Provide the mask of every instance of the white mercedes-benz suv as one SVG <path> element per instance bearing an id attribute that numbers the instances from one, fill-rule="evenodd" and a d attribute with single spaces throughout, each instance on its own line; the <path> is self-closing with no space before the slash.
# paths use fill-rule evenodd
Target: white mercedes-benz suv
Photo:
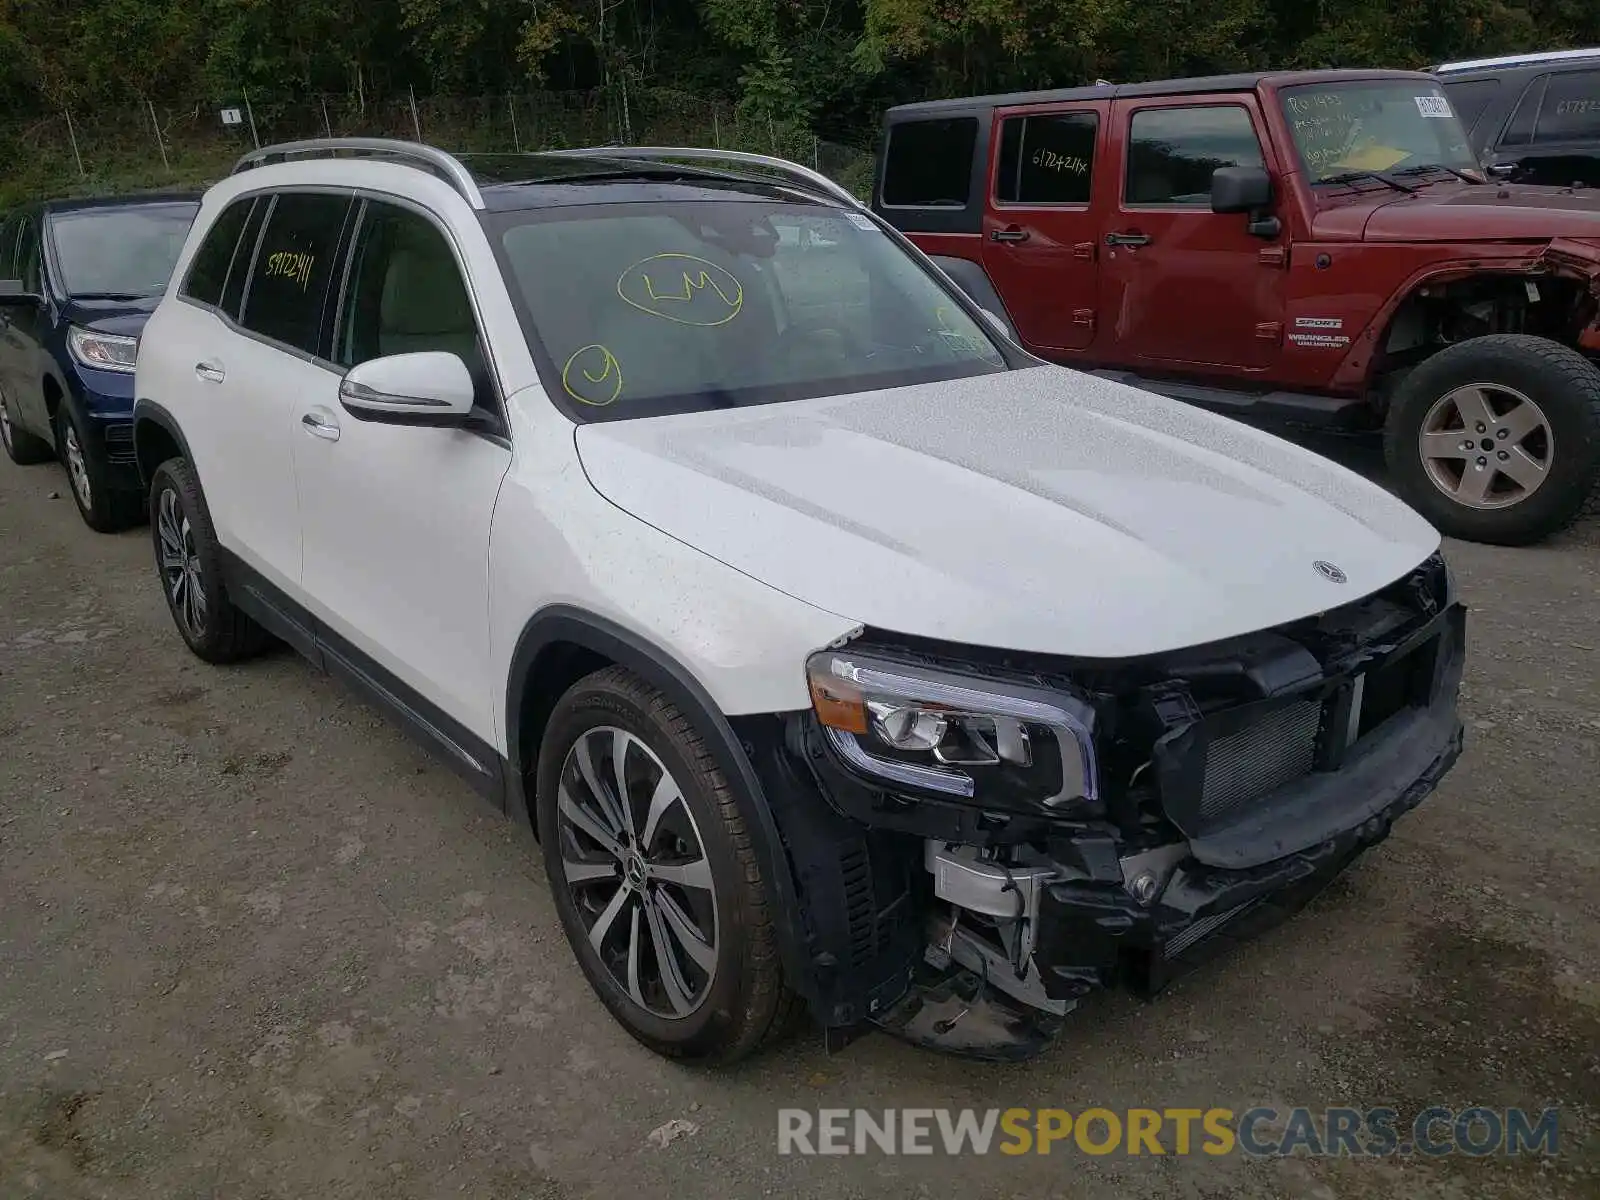
<path id="1" fill-rule="evenodd" d="M 538 839 L 564 929 L 588 981 L 628 1032 L 664 1054 L 725 1062 L 754 1050 L 807 1007 L 836 1044 L 871 1026 L 956 1053 L 1017 1058 L 1041 1047 L 1084 993 L 1120 982 L 1144 989 L 1305 900 L 1428 793 L 1457 758 L 1465 619 L 1432 527 L 1375 485 L 1287 442 L 1167 399 L 1035 360 L 908 242 L 831 181 L 792 163 L 706 151 L 618 149 L 464 159 L 412 143 L 336 139 L 265 148 L 211 190 L 137 354 L 135 451 L 148 491 L 157 573 L 179 633 L 200 658 L 222 664 L 284 641 L 394 714 Z"/>

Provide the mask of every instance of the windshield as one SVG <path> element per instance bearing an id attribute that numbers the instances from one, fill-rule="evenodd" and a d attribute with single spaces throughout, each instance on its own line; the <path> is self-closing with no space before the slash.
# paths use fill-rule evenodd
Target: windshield
<path id="1" fill-rule="evenodd" d="M 865 215 L 817 205 L 738 199 L 706 202 L 628 204 L 505 213 L 496 232 L 531 342 L 545 351 L 552 390 L 565 409 L 578 420 L 606 420 L 816 397 L 949 379 L 1008 369 L 1003 351 L 951 294 Z"/>
<path id="2" fill-rule="evenodd" d="M 154 296 L 163 292 L 177 261 L 198 208 L 196 203 L 169 203 L 120 208 L 97 208 L 55 214 L 51 219 L 57 260 L 65 293 L 75 296 Z"/>
<path id="3" fill-rule="evenodd" d="M 1438 166 L 1458 171 L 1479 172 L 1480 166 L 1469 146 L 1466 134 L 1442 88 L 1422 80 L 1393 80 L 1364 83 L 1321 84 L 1284 89 L 1280 97 L 1299 154 L 1313 185 L 1355 172 L 1403 172 L 1419 167 Z"/>

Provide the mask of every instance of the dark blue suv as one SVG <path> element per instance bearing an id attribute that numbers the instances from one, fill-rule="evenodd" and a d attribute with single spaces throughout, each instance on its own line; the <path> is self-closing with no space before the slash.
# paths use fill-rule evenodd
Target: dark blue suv
<path id="1" fill-rule="evenodd" d="M 198 196 L 149 195 L 111 199 L 51 201 L 13 212 L 0 225 L 0 442 L 13 462 L 27 464 L 58 458 L 67 469 L 72 494 L 85 521 L 93 529 L 108 533 L 139 521 L 145 508 L 134 459 L 132 429 L 135 360 L 139 334 L 164 291 L 199 206 Z"/>

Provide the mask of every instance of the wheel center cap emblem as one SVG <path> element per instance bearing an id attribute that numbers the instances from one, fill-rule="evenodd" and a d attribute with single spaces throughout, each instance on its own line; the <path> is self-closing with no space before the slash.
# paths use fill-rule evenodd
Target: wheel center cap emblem
<path id="1" fill-rule="evenodd" d="M 1315 571 L 1327 581 L 1337 584 L 1345 584 L 1348 578 L 1345 572 L 1335 564 L 1322 560 L 1316 560 L 1313 564 Z"/>
<path id="2" fill-rule="evenodd" d="M 640 856 L 631 853 L 624 859 L 624 871 L 626 879 L 632 886 L 639 887 L 643 885 L 646 875 L 645 864 Z"/>

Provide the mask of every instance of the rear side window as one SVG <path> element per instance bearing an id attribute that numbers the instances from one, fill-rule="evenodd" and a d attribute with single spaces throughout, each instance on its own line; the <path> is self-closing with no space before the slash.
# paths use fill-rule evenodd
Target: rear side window
<path id="1" fill-rule="evenodd" d="M 1259 141 L 1248 112 L 1242 106 L 1145 109 L 1134 113 L 1130 128 L 1125 200 L 1130 205 L 1209 207 L 1212 175 L 1217 168 L 1232 166 L 1265 166 Z"/>
<path id="2" fill-rule="evenodd" d="M 979 127 L 975 117 L 958 118 L 903 122 L 890 128 L 882 188 L 882 202 L 885 206 L 965 208 L 969 202 L 973 159 Z"/>
<path id="3" fill-rule="evenodd" d="M 1451 105 L 1467 132 L 1471 134 L 1500 87 L 1499 80 L 1487 79 L 1444 84 L 1444 89 Z"/>
<path id="4" fill-rule="evenodd" d="M 240 238 L 240 233 L 255 202 L 252 197 L 235 201 L 226 208 L 213 224 L 196 252 L 180 294 L 205 305 L 220 305 L 230 265 Z"/>
<path id="5" fill-rule="evenodd" d="M 336 195 L 287 193 L 276 196 L 255 259 L 240 321 L 244 328 L 310 354 L 317 353 L 324 304 L 350 199 Z"/>
<path id="6" fill-rule="evenodd" d="M 251 208 L 228 272 L 220 307 L 230 318 L 238 319 L 264 221 L 271 207 L 270 198 L 258 197 Z"/>
<path id="7" fill-rule="evenodd" d="M 1591 70 L 1559 73 L 1551 75 L 1543 97 L 1533 137 L 1534 143 L 1581 141 L 1600 141 L 1600 71 Z"/>
<path id="8" fill-rule="evenodd" d="M 1099 118 L 1093 111 L 1007 118 L 1003 121 L 996 193 L 999 201 L 1030 204 L 1085 204 L 1089 203 Z"/>

